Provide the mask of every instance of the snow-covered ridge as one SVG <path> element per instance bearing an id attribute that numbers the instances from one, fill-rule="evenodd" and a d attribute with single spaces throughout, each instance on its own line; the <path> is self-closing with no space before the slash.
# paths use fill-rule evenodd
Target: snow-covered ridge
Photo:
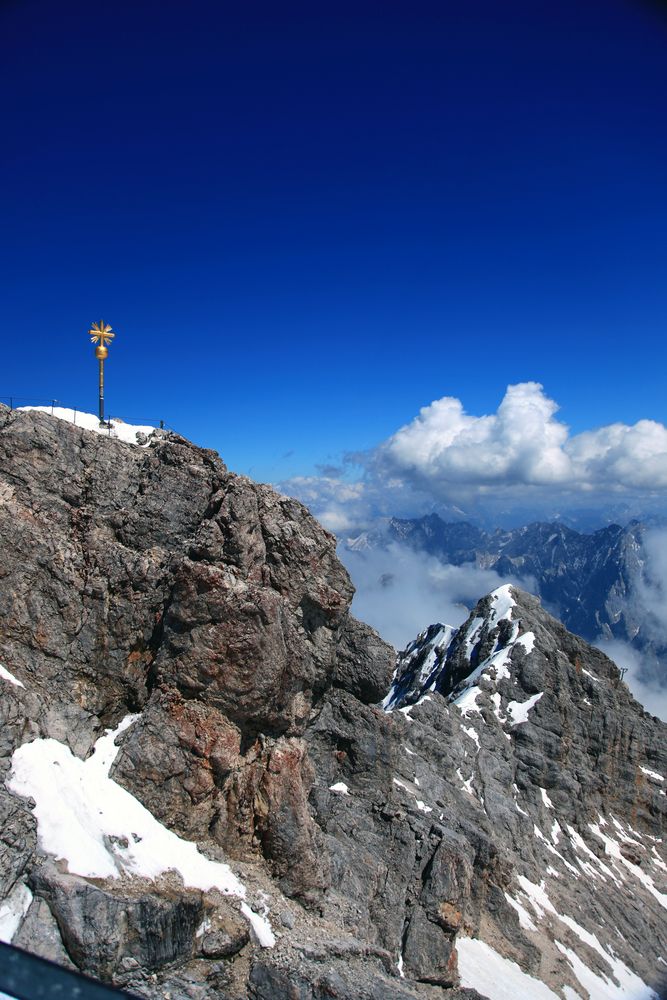
<path id="1" fill-rule="evenodd" d="M 419 703 L 430 691 L 439 690 L 458 706 L 464 716 L 478 711 L 477 697 L 481 690 L 479 683 L 483 675 L 497 682 L 510 676 L 511 651 L 520 646 L 524 655 L 531 654 L 535 645 L 535 635 L 529 631 L 521 633 L 520 621 L 513 621 L 513 609 L 517 607 L 510 585 L 504 585 L 487 596 L 488 610 L 484 617 L 478 614 L 458 629 L 438 623 L 425 630 L 399 655 L 392 685 L 383 703 L 385 711 Z M 496 712 L 500 721 L 515 726 L 527 721 L 527 713 L 539 699 L 538 695 L 525 702 L 511 701 L 506 717 L 502 715 L 498 702 Z M 452 654 L 462 657 L 470 669 L 461 679 L 453 677 Z M 479 651 L 483 638 L 494 634 L 495 638 L 483 659 L 479 659 Z M 509 623 L 503 627 L 503 639 L 500 634 L 501 623 Z"/>
<path id="2" fill-rule="evenodd" d="M 114 740 L 140 717 L 130 715 L 96 742 L 92 755 L 85 762 L 74 756 L 67 746 L 51 738 L 25 743 L 13 753 L 11 774 L 6 786 L 16 794 L 34 799 L 40 847 L 49 855 L 66 861 L 70 872 L 86 877 L 116 879 L 123 875 L 154 879 L 170 871 L 179 874 L 185 886 L 207 891 L 212 888 L 245 901 L 246 888 L 226 864 L 211 861 L 200 852 L 194 843 L 184 840 L 165 827 L 133 796 L 108 776 L 119 749 Z M 260 945 L 270 948 L 276 942 L 268 920 L 256 913 L 244 902 L 241 908 L 254 930 Z"/>
<path id="3" fill-rule="evenodd" d="M 17 408 L 22 411 L 31 411 L 46 412 L 60 419 L 106 437 L 110 437 L 137 446 L 146 446 L 147 442 L 141 439 L 150 437 L 157 429 L 149 425 L 133 425 L 113 417 L 107 424 L 100 426 L 99 417 L 95 415 L 70 408 L 46 406 L 24 406 Z M 139 439 L 136 435 L 142 435 Z"/>
<path id="4" fill-rule="evenodd" d="M 502 838 L 501 830 L 511 831 L 510 843 L 523 845 L 504 898 L 510 909 L 509 930 L 496 936 L 479 927 L 479 939 L 459 933 L 455 940 L 462 985 L 476 989 L 491 1000 L 564 998 L 568 1000 L 658 1000 L 660 979 L 650 962 L 667 963 L 667 954 L 641 955 L 642 942 L 625 913 L 636 905 L 658 926 L 667 906 L 664 853 L 660 824 L 646 827 L 632 817 L 636 799 L 658 814 L 667 774 L 655 745 L 629 765 L 635 775 L 627 802 L 602 798 L 599 813 L 578 814 L 569 791 L 578 781 L 596 788 L 597 751 L 587 759 L 588 733 L 604 735 L 604 719 L 636 710 L 612 663 L 554 622 L 532 596 L 506 586 L 481 599 L 462 627 L 447 633 L 444 626 L 431 626 L 400 656 L 386 709 L 407 713 L 438 691 L 457 712 L 430 708 L 414 714 L 413 725 L 402 730 L 406 753 L 392 781 L 402 808 L 416 814 L 425 804 L 441 822 L 446 822 L 449 789 L 455 789 L 461 803 Z M 425 735 L 431 726 L 448 733 L 448 746 L 457 748 L 443 756 L 443 787 L 434 783 L 423 761 Z M 552 766 L 560 719 L 577 732 L 581 748 L 572 778 Z M 541 960 L 514 962 L 516 941 L 524 941 Z M 567 773 L 569 746 L 565 738 L 562 769 Z M 613 914 L 625 915 L 615 926 Z"/>
<path id="5" fill-rule="evenodd" d="M 385 711 L 390 711 L 406 701 L 407 688 L 402 682 L 404 678 L 408 678 L 409 688 L 418 688 L 422 697 L 429 691 L 434 690 L 444 664 L 447 652 L 458 630 L 451 626 L 437 623 L 420 633 L 417 637 L 398 658 L 392 686 L 382 704 Z"/>

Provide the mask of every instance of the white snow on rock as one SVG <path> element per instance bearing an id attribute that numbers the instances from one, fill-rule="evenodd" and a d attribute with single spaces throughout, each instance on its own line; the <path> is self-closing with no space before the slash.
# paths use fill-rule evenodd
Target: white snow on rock
<path id="1" fill-rule="evenodd" d="M 458 937 L 456 943 L 461 986 L 477 990 L 490 1000 L 560 1000 L 560 998 L 542 982 L 523 972 L 515 962 L 503 957 L 483 941 L 471 938 Z"/>
<path id="2" fill-rule="evenodd" d="M 51 414 L 59 419 L 67 421 L 85 429 L 107 437 L 111 437 L 139 447 L 136 436 L 138 432 L 149 436 L 157 429 L 149 425 L 134 425 L 126 423 L 116 418 L 112 418 L 109 422 L 111 426 L 100 426 L 99 416 L 65 407 L 37 406 L 24 406 L 17 409 L 24 411 L 32 411 L 45 412 Z"/>
<path id="3" fill-rule="evenodd" d="M 0 942 L 10 944 L 32 901 L 33 897 L 29 888 L 25 884 L 18 882 L 8 897 L 0 903 Z"/>
<path id="4" fill-rule="evenodd" d="M 614 972 L 619 980 L 618 984 L 606 977 L 597 976 L 581 959 L 575 952 L 556 940 L 555 945 L 566 957 L 573 970 L 575 975 L 586 992 L 588 1000 L 659 1000 L 658 995 L 639 978 L 620 962 L 614 963 Z M 625 972 L 619 974 L 619 965 Z M 607 961 L 611 961 L 610 956 L 606 955 Z"/>
<path id="5" fill-rule="evenodd" d="M 551 902 L 545 890 L 543 880 L 539 885 L 520 875 L 518 878 L 519 883 L 523 892 L 528 898 L 538 918 L 541 919 L 546 911 L 556 915 L 556 911 Z"/>
<path id="6" fill-rule="evenodd" d="M 456 636 L 460 636 L 469 662 L 484 626 L 493 631 L 501 621 L 512 621 L 512 609 L 517 606 L 508 583 L 489 594 L 490 608 L 486 619 L 478 616 L 470 621 L 464 632 L 438 623 L 423 631 L 398 659 L 390 689 L 382 703 L 383 710 L 392 712 L 400 698 L 401 686 L 398 678 L 408 678 L 413 696 L 415 691 L 422 694 L 414 703 L 419 704 L 426 699 L 426 694 L 435 688 L 442 673 L 447 652 Z M 520 621 L 512 622 L 512 634 L 498 650 L 498 637 L 490 654 L 469 673 L 457 688 L 458 694 L 450 695 L 450 703 L 458 706 L 464 716 L 480 712 L 476 703 L 480 688 L 477 683 L 483 675 L 496 684 L 504 679 L 511 680 L 511 655 L 514 648 L 519 645 L 527 656 L 534 650 L 535 636 L 531 631 L 519 636 Z M 417 674 L 410 680 L 411 665 L 424 653 L 424 648 L 429 650 Z M 496 704 L 496 714 L 502 725 L 506 721 Z M 400 709 L 409 719 L 408 706 Z M 425 646 L 430 629 L 434 630 Z"/>
<path id="7" fill-rule="evenodd" d="M 474 775 L 474 771 L 467 780 L 464 780 L 463 776 L 459 767 L 456 772 L 456 773 L 462 783 L 461 789 L 477 800 L 478 796 L 473 787 Z"/>
<path id="8" fill-rule="evenodd" d="M 433 812 L 432 807 L 427 806 L 422 800 L 417 799 L 416 793 L 405 783 L 401 780 L 395 777 L 394 776 L 393 782 L 396 786 L 401 788 L 415 798 L 415 803 L 419 811 L 426 813 Z"/>
<path id="9" fill-rule="evenodd" d="M 2 679 L 13 685 L 21 688 L 25 688 L 25 685 L 12 674 L 0 663 L 0 679 Z"/>
<path id="10" fill-rule="evenodd" d="M 533 651 L 535 644 L 535 636 L 533 632 L 529 631 L 518 637 L 516 641 L 516 645 L 522 645 L 527 653 L 531 653 Z"/>
<path id="11" fill-rule="evenodd" d="M 416 689 L 423 692 L 435 690 L 438 674 L 447 651 L 459 629 L 452 626 L 437 623 L 429 627 L 437 630 L 428 639 L 429 650 L 413 683 Z M 383 710 L 389 713 L 395 708 L 399 697 L 400 687 L 397 679 L 412 669 L 412 665 L 422 654 L 430 629 L 422 631 L 397 659 L 391 685 L 382 703 Z M 421 704 L 425 699 L 423 694 L 414 704 Z"/>
<path id="12" fill-rule="evenodd" d="M 517 605 L 511 595 L 511 585 L 507 584 L 502 586 L 491 592 L 492 605 L 491 614 L 489 621 L 490 628 L 496 627 L 501 620 L 512 620 L 512 608 Z"/>
<path id="13" fill-rule="evenodd" d="M 515 910 L 518 915 L 521 928 L 534 932 L 538 929 L 526 909 L 515 899 L 506 892 L 504 894 L 507 901 Z"/>
<path id="14" fill-rule="evenodd" d="M 349 791 L 348 787 L 345 783 L 341 781 L 336 783 L 329 786 L 329 790 L 344 795 L 349 795 Z"/>
<path id="15" fill-rule="evenodd" d="M 251 909 L 246 902 L 241 902 L 241 909 L 242 912 L 251 925 L 256 936 L 257 940 L 261 947 L 269 948 L 275 945 L 276 939 L 274 934 L 267 919 L 261 916 Z"/>
<path id="16" fill-rule="evenodd" d="M 664 777 L 658 773 L 651 770 L 640 765 L 640 769 L 643 773 L 652 778 L 658 781 L 662 782 L 664 781 Z"/>
<path id="17" fill-rule="evenodd" d="M 544 805 L 549 809 L 553 809 L 553 805 L 547 793 L 546 789 L 540 786 L 540 791 L 542 800 Z"/>
<path id="18" fill-rule="evenodd" d="M 621 865 L 641 882 L 648 891 L 663 907 L 667 909 L 667 895 L 657 889 L 653 880 L 649 874 L 627 859 L 621 852 L 619 842 L 603 833 L 600 824 L 588 824 L 591 831 L 605 844 L 605 853 L 613 859 L 616 863 Z M 626 835 L 625 840 L 632 843 L 637 843 Z"/>
<path id="19" fill-rule="evenodd" d="M 458 707 L 465 718 L 474 713 L 481 714 L 480 710 L 476 703 L 477 696 L 482 692 L 480 686 L 474 686 L 464 691 L 461 695 L 454 699 L 452 703 Z"/>
<path id="20" fill-rule="evenodd" d="M 555 939 L 555 944 L 567 958 L 575 975 L 581 984 L 588 992 L 590 1000 L 651 1000 L 656 996 L 652 990 L 616 956 L 603 947 L 595 934 L 587 930 L 571 917 L 558 912 L 551 902 L 545 890 L 544 881 L 537 885 L 524 876 L 518 876 L 522 891 L 528 898 L 539 920 L 543 919 L 545 913 L 549 913 L 570 929 L 580 940 L 597 953 L 609 967 L 609 976 L 602 977 L 592 972 L 577 954 Z M 506 894 L 507 901 L 517 909 L 522 927 L 529 929 L 522 918 L 519 904 Z M 532 923 L 532 919 L 526 915 L 528 922 Z"/>
<path id="21" fill-rule="evenodd" d="M 480 748 L 480 742 L 479 737 L 476 731 L 471 727 L 467 728 L 462 726 L 463 731 L 469 738 L 475 742 L 478 748 Z"/>
<path id="22" fill-rule="evenodd" d="M 126 716 L 116 729 L 97 740 L 92 754 L 85 762 L 74 756 L 67 746 L 51 738 L 25 743 L 13 753 L 11 774 L 6 786 L 17 795 L 34 798 L 40 848 L 57 859 L 65 860 L 71 873 L 93 878 L 115 878 L 125 875 L 154 879 L 170 870 L 179 873 L 185 886 L 205 891 L 215 888 L 226 894 L 245 899 L 247 889 L 226 864 L 212 861 L 201 854 L 194 843 L 184 840 L 165 827 L 133 796 L 109 777 L 109 771 L 119 749 L 113 741 L 139 717 Z M 273 935 L 268 922 L 255 913 L 251 922 L 260 942 L 260 933 L 267 942 Z"/>
<path id="23" fill-rule="evenodd" d="M 421 811 L 425 813 L 429 813 L 433 811 L 432 807 L 427 806 L 422 800 L 416 799 L 416 805 L 419 811 Z"/>
<path id="24" fill-rule="evenodd" d="M 514 727 L 528 721 L 528 713 L 542 697 L 545 692 L 541 692 L 532 696 L 524 702 L 510 701 L 507 707 L 508 714 L 512 719 L 511 725 Z"/>
<path id="25" fill-rule="evenodd" d="M 484 623 L 484 619 L 476 616 L 470 624 L 466 633 L 466 655 L 469 660 L 471 658 L 472 652 L 477 641 L 482 627 Z"/>

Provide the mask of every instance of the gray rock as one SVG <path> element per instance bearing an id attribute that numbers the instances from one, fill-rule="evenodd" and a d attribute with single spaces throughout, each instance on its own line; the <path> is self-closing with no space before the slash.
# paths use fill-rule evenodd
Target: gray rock
<path id="1" fill-rule="evenodd" d="M 195 945 L 195 935 L 205 913 L 201 894 L 189 893 L 173 894 L 163 890 L 158 894 L 140 890 L 140 882 L 133 894 L 104 889 L 82 879 L 60 873 L 50 866 L 44 866 L 33 874 L 31 882 L 35 895 L 46 902 L 56 921 L 67 952 L 79 969 L 104 981 L 116 981 L 125 969 L 124 958 L 135 959 L 143 970 L 149 972 L 176 961 L 191 958 Z"/>
<path id="2" fill-rule="evenodd" d="M 122 735 L 112 775 L 165 825 L 239 871 L 257 913 L 266 905 L 277 937 L 275 949 L 261 949 L 232 900 L 180 887 L 177 877 L 93 879 L 65 873 L 39 850 L 32 803 L 0 790 L 0 899 L 26 878 L 36 895 L 15 940 L 150 998 L 365 998 L 369 1000 L 478 996 L 457 987 L 457 942 L 475 936 L 553 987 L 579 985 L 554 940 L 572 949 L 603 976 L 611 969 L 573 928 L 573 920 L 650 984 L 658 980 L 651 956 L 667 953 L 665 912 L 645 879 L 661 887 L 667 802 L 659 775 L 667 777 L 665 727 L 634 702 L 613 664 L 546 614 L 534 598 L 515 590 L 512 620 L 495 620 L 493 594 L 483 599 L 459 631 L 428 630 L 399 661 L 392 713 L 377 705 L 392 677 L 392 651 L 372 630 L 349 617 L 352 586 L 335 553 L 335 541 L 299 504 L 227 471 L 218 457 L 173 434 L 155 435 L 145 449 L 93 434 L 40 413 L 12 413 L 0 406 L 0 662 L 26 686 L 0 681 L 0 770 L 6 778 L 16 746 L 43 737 L 57 738 L 83 759 L 101 733 L 131 711 L 141 718 Z M 527 893 L 541 882 L 554 910 L 534 911 Z M 534 932 L 519 920 L 516 905 L 533 918 Z M 466 715 L 454 702 L 467 691 Z"/>
<path id="3" fill-rule="evenodd" d="M 75 971 L 76 967 L 67 954 L 57 923 L 46 901 L 37 896 L 31 905 L 21 926 L 12 943 L 18 947 L 70 969 Z M 132 959 L 126 959 L 122 961 L 136 961 Z"/>

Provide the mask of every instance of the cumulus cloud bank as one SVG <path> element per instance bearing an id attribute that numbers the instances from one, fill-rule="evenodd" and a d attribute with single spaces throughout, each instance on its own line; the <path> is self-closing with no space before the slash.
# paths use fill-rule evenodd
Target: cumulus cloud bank
<path id="1" fill-rule="evenodd" d="M 467 414 L 458 398 L 444 397 L 423 408 L 413 421 L 399 430 L 376 451 L 376 464 L 387 472 L 415 478 L 419 485 L 440 492 L 456 485 L 507 487 L 519 485 L 589 490 L 597 488 L 667 490 L 667 427 L 653 420 L 642 420 L 631 426 L 619 423 L 571 436 L 566 425 L 554 418 L 559 406 L 547 397 L 540 383 L 527 382 L 509 386 L 496 414 L 478 417 Z"/>
<path id="2" fill-rule="evenodd" d="M 578 525 L 598 526 L 612 519 L 626 524 L 631 518 L 661 511 L 667 490 L 667 426 L 646 418 L 633 425 L 617 423 L 573 435 L 565 423 L 557 419 L 558 406 L 535 381 L 509 386 L 496 412 L 479 416 L 467 414 L 460 400 L 448 396 L 430 403 L 410 422 L 369 452 L 347 456 L 340 469 L 327 469 L 319 476 L 296 478 L 280 485 L 284 492 L 304 500 L 329 529 L 341 535 L 366 526 L 381 516 L 413 516 L 435 510 L 448 520 L 462 517 L 492 526 L 572 515 Z"/>

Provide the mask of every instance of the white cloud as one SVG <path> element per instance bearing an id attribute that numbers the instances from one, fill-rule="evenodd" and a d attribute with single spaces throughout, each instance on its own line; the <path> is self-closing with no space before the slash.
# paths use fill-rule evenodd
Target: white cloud
<path id="1" fill-rule="evenodd" d="M 310 508 L 324 526 L 333 533 L 340 534 L 354 530 L 357 525 L 365 523 L 368 517 L 367 488 L 363 480 L 351 483 L 339 478 L 328 476 L 299 476 L 280 484 L 278 488 L 288 495 L 296 497 Z"/>
<path id="2" fill-rule="evenodd" d="M 648 529 L 643 535 L 640 553 L 639 570 L 633 582 L 631 595 L 634 605 L 634 612 L 640 621 L 645 637 L 667 649 L 667 529 Z"/>
<path id="3" fill-rule="evenodd" d="M 618 423 L 572 436 L 565 424 L 554 418 L 559 406 L 546 396 L 540 383 L 528 382 L 509 386 L 496 414 L 475 417 L 466 413 L 459 399 L 444 397 L 423 408 L 413 421 L 400 429 L 377 450 L 376 461 L 388 474 L 401 475 L 439 494 L 449 494 L 456 486 L 539 487 L 584 490 L 603 488 L 607 490 L 667 490 L 667 427 L 652 420 L 642 420 L 631 426 Z"/>
<path id="4" fill-rule="evenodd" d="M 602 639 L 594 644 L 616 663 L 618 667 L 627 671 L 623 679 L 635 698 L 641 703 L 648 712 L 667 722 L 667 688 L 661 686 L 658 680 L 646 681 L 643 671 L 643 661 L 642 654 L 628 643 L 617 639 Z"/>
<path id="5" fill-rule="evenodd" d="M 514 578 L 502 577 L 492 570 L 479 569 L 474 563 L 457 566 L 443 563 L 435 557 L 416 552 L 398 543 L 393 543 L 386 549 L 372 549 L 359 552 L 340 547 L 339 556 L 350 573 L 356 588 L 352 609 L 356 617 L 370 624 L 388 641 L 401 650 L 430 624 L 437 622 L 457 626 L 466 619 L 470 610 L 482 596 L 506 582 L 519 582 Z M 519 584 L 528 590 L 534 585 L 530 579 Z"/>
<path id="6" fill-rule="evenodd" d="M 296 478 L 280 484 L 282 491 L 303 500 L 335 533 L 353 533 L 383 516 L 411 517 L 435 510 L 446 519 L 464 518 L 496 527 L 569 516 L 573 525 L 588 530 L 613 520 L 620 523 L 662 511 L 667 489 L 667 426 L 647 418 L 632 425 L 617 423 L 572 435 L 566 424 L 557 419 L 558 406 L 535 381 L 509 386 L 496 412 L 479 416 L 466 413 L 460 400 L 448 396 L 430 403 L 410 422 L 372 450 L 347 456 L 340 470 L 327 467 L 324 475 Z"/>

